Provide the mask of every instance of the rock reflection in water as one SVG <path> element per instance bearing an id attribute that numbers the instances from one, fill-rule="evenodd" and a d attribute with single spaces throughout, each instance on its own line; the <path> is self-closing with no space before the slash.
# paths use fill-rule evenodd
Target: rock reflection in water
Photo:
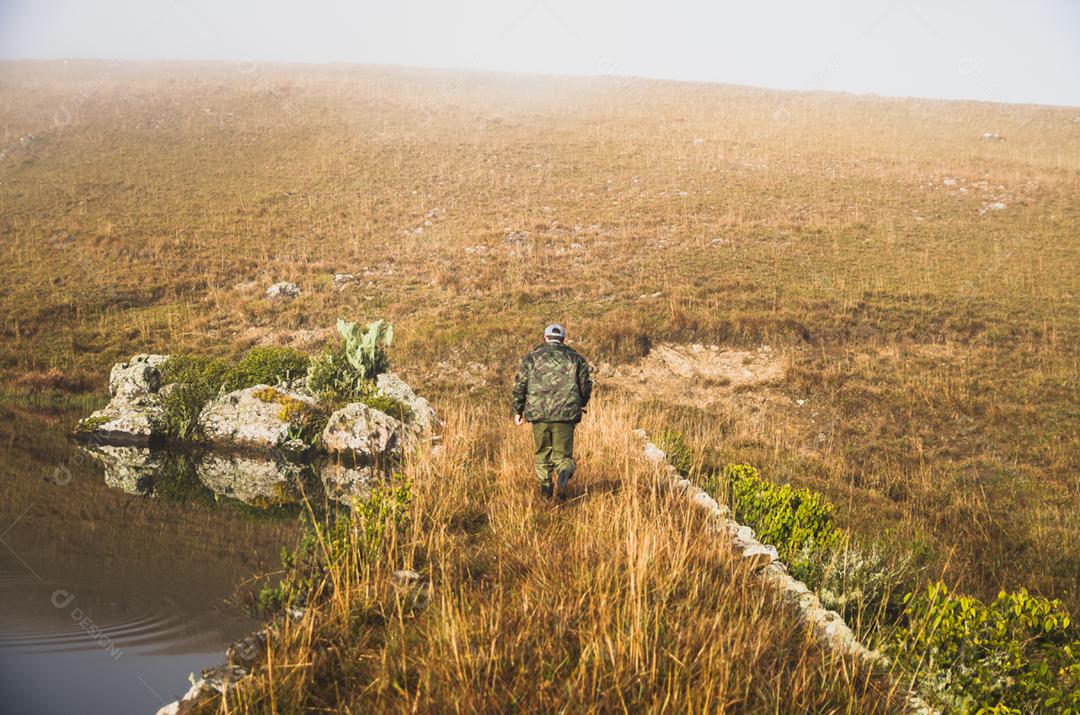
<path id="1" fill-rule="evenodd" d="M 60 712 L 149 713 L 188 690 L 188 675 L 221 662 L 226 646 L 260 626 L 237 607 L 244 597 L 263 582 L 255 577 L 279 566 L 281 548 L 293 548 L 304 530 L 296 516 L 306 504 L 265 510 L 217 495 L 197 477 L 197 455 L 97 445 L 85 450 L 69 440 L 66 430 L 76 415 L 0 407 L 0 587 L 0 713 Z M 313 502 L 323 501 L 316 479 Z"/>
<path id="2" fill-rule="evenodd" d="M 247 457 L 214 453 L 203 457 L 195 467 L 199 480 L 217 495 L 236 499 L 252 506 L 267 508 L 302 502 L 304 493 L 301 478 L 303 468 L 299 465 L 281 461 L 265 460 Z"/>
<path id="3" fill-rule="evenodd" d="M 159 450 L 142 447 L 102 445 L 81 445 L 81 449 L 95 458 L 104 468 L 105 484 L 131 494 L 159 497 L 170 501 L 203 503 L 209 505 L 226 500 L 233 500 L 255 508 L 267 510 L 303 503 L 305 498 L 321 497 L 321 488 L 314 465 L 233 453 Z"/>
<path id="4" fill-rule="evenodd" d="M 152 491 L 154 479 L 164 466 L 163 454 L 145 448 L 125 446 L 99 445 L 91 447 L 84 447 L 83 450 L 88 453 L 104 466 L 105 481 L 108 486 L 133 494 L 148 494 Z"/>
<path id="5" fill-rule="evenodd" d="M 364 496 L 370 493 L 372 485 L 383 478 L 383 472 L 372 466 L 354 466 L 333 462 L 326 462 L 322 467 L 320 471 L 323 484 L 327 494 L 330 498 L 346 503 L 354 496 Z"/>

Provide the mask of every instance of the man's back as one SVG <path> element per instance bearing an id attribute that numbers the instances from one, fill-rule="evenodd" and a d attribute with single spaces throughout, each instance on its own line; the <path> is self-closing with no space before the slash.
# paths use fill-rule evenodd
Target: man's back
<path id="1" fill-rule="evenodd" d="M 591 396 L 592 385 L 587 362 L 576 351 L 560 342 L 547 342 L 536 348 L 525 356 L 516 380 L 513 393 L 515 413 L 522 415 L 527 422 L 576 422 L 581 419 L 582 411 Z"/>
<path id="2" fill-rule="evenodd" d="M 544 331 L 545 342 L 524 357 L 512 391 L 515 420 L 519 425 L 531 422 L 535 446 L 534 455 L 536 475 L 542 497 L 565 499 L 567 484 L 577 469 L 573 455 L 574 431 L 591 396 L 592 386 L 587 362 L 572 349 L 565 345 L 566 330 L 559 324 L 551 324 Z M 558 476 L 557 485 L 552 482 L 553 472 Z"/>

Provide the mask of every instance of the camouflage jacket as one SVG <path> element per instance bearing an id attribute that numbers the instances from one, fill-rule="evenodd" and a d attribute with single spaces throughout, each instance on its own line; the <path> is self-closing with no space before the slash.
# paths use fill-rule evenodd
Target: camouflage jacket
<path id="1" fill-rule="evenodd" d="M 553 342 L 540 345 L 524 357 L 513 388 L 513 407 L 515 414 L 521 414 L 528 422 L 579 422 L 591 395 L 592 387 L 587 361 L 571 348 L 561 343 Z"/>

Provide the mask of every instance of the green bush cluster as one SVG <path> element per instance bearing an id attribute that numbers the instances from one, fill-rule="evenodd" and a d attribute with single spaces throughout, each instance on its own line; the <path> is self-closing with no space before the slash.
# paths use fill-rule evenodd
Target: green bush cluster
<path id="1" fill-rule="evenodd" d="M 260 384 L 272 385 L 297 379 L 305 374 L 308 368 L 308 356 L 290 348 L 268 346 L 252 348 L 234 363 L 221 358 L 192 355 L 173 355 L 161 367 L 163 384 L 169 386 L 163 391 L 161 427 L 165 434 L 176 439 L 191 439 L 198 436 L 198 416 L 207 402 L 220 394 Z"/>
<path id="2" fill-rule="evenodd" d="M 294 348 L 266 346 L 250 348 L 236 364 L 233 375 L 236 386 L 227 389 L 240 389 L 259 384 L 273 385 L 279 383 L 288 383 L 303 377 L 307 373 L 310 357 Z"/>
<path id="3" fill-rule="evenodd" d="M 1080 715 L 1080 634 L 1061 602 L 1032 596 L 1024 589 L 1011 593 L 1002 592 L 990 605 L 969 597 L 954 595 L 940 582 L 906 594 L 900 603 L 891 596 L 911 578 L 905 562 L 898 563 L 876 551 L 864 552 L 851 546 L 842 530 L 833 525 L 833 505 L 816 492 L 768 482 L 750 465 L 732 465 L 706 475 L 704 487 L 714 495 L 728 489 L 736 519 L 753 527 L 761 541 L 775 546 L 792 573 L 820 593 L 824 604 L 841 612 L 849 622 L 869 616 L 884 635 L 884 647 L 904 670 L 917 676 L 918 688 L 931 700 L 951 712 L 979 715 L 1017 715 L 1029 713 L 1058 713 Z"/>
<path id="4" fill-rule="evenodd" d="M 306 605 L 330 594 L 325 591 L 334 580 L 323 577 L 331 569 L 356 569 L 377 559 L 386 539 L 392 534 L 399 533 L 406 527 L 411 496 L 411 484 L 394 477 L 389 484 L 374 487 L 366 497 L 353 497 L 351 514 L 334 517 L 324 523 L 312 522 L 294 551 L 282 548 L 282 564 L 285 575 L 276 586 L 263 588 L 258 595 L 258 609 L 265 615 L 281 609 Z"/>
<path id="5" fill-rule="evenodd" d="M 312 357 L 291 348 L 268 346 L 249 349 L 236 363 L 220 358 L 192 355 L 174 355 L 162 365 L 162 381 L 169 387 L 162 392 L 162 412 L 160 428 L 169 437 L 180 440 L 198 439 L 198 418 L 206 403 L 220 394 L 261 384 L 271 386 L 290 383 L 306 376 L 308 391 L 317 397 L 322 405 L 331 408 L 350 402 L 360 402 L 405 421 L 413 417 L 410 408 L 398 400 L 380 393 L 373 378 L 387 367 L 385 348 L 390 344 L 393 327 L 380 321 L 368 325 L 366 332 L 359 331 L 354 323 L 339 321 L 340 343 Z M 313 445 L 325 421 L 322 410 L 309 410 L 296 405 L 283 405 L 296 419 L 295 434 L 291 435 Z"/>
<path id="6" fill-rule="evenodd" d="M 371 375 L 363 376 L 349 359 L 344 339 L 335 348 L 327 348 L 309 360 L 307 388 L 321 402 L 331 406 L 337 406 L 352 402 L 359 402 L 404 421 L 412 419 L 412 411 L 406 404 L 381 393 Z M 379 370 L 386 368 L 386 362 L 384 354 L 378 361 Z"/>
<path id="7" fill-rule="evenodd" d="M 656 437 L 655 444 L 666 453 L 667 459 L 683 477 L 689 477 L 693 468 L 693 454 L 681 432 L 667 429 Z"/>
<path id="8" fill-rule="evenodd" d="M 308 370 L 308 384 L 313 393 L 325 393 L 332 397 L 347 399 L 388 368 L 388 359 L 385 348 L 391 344 L 393 333 L 393 326 L 380 320 L 369 324 L 364 332 L 360 331 L 356 323 L 339 319 L 337 325 L 341 340 L 337 346 L 326 349 L 312 360 Z"/>
<path id="9" fill-rule="evenodd" d="M 346 402 L 355 390 L 357 383 L 356 375 L 345 355 L 343 346 L 339 345 L 335 348 L 328 348 L 311 358 L 307 374 L 308 380 L 307 385 L 310 392 L 328 402 Z"/>
<path id="10" fill-rule="evenodd" d="M 919 673 L 919 682 L 926 695 L 952 712 L 1014 714 L 1033 712 L 1080 713 L 1080 641 L 1061 602 L 1032 597 L 1024 590 L 1009 594 L 1003 593 L 988 607 L 974 598 L 952 596 L 939 582 L 918 595 L 906 594 L 899 627 L 886 639 L 886 646 L 908 670 Z M 837 608 L 849 619 L 863 617 L 869 612 L 888 619 L 890 592 L 902 582 L 900 571 L 887 560 L 845 546 L 844 533 L 832 524 L 832 505 L 818 493 L 768 483 L 751 467 L 742 464 L 725 470 L 737 519 L 754 527 L 761 541 L 775 545 L 794 575 L 819 591 L 827 605 Z"/>
<path id="11" fill-rule="evenodd" d="M 1080 633 L 1060 601 L 1031 596 L 1024 588 L 1012 593 L 1000 592 L 995 600 L 987 605 L 977 599 L 953 594 L 940 581 L 917 593 L 907 595 L 900 624 L 886 646 L 895 659 L 912 671 L 918 671 L 920 687 L 951 712 L 1012 714 L 1049 712 L 1073 715 L 1080 713 Z"/>
<path id="12" fill-rule="evenodd" d="M 296 548 L 291 551 L 283 546 L 280 554 L 284 575 L 276 586 L 266 586 L 261 589 L 257 598 L 257 608 L 260 615 L 267 616 L 287 608 L 303 606 L 316 583 L 317 570 L 306 567 L 316 550 L 316 534 L 312 529 L 306 530 Z"/>
<path id="13" fill-rule="evenodd" d="M 833 505 L 820 494 L 807 489 L 796 489 L 787 484 L 777 485 L 762 478 L 757 469 L 748 465 L 727 465 L 720 478 L 730 491 L 730 503 L 737 520 L 752 527 L 761 541 L 775 546 L 781 559 L 786 563 L 794 576 L 812 585 L 819 583 L 826 567 L 845 541 L 845 533 L 833 524 Z"/>

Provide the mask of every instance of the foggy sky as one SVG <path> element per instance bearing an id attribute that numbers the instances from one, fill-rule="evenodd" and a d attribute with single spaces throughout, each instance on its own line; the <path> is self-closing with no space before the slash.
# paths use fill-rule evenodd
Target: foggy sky
<path id="1" fill-rule="evenodd" d="M 1080 105 L 1080 0 L 737 0 L 469 0 L 302 1 L 251 0 L 0 0 L 0 58 L 205 59 L 234 61 L 335 62 L 474 68 L 549 74 L 605 74 L 722 82 L 789 89 L 822 89 L 901 96 Z"/>

